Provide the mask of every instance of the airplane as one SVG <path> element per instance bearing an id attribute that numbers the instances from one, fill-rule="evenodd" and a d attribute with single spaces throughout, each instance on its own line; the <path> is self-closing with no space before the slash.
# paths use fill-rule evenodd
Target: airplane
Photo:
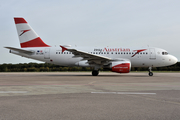
<path id="1" fill-rule="evenodd" d="M 84 47 L 86 46 L 81 47 L 66 45 L 51 46 L 46 44 L 35 32 L 30 26 L 24 18 L 20 17 L 14 17 L 15 24 L 16 26 L 19 39 L 21 48 L 9 47 L 4 47 L 11 50 L 9 52 L 20 56 L 37 60 L 42 61 L 48 63 L 64 66 L 72 66 L 89 67 L 93 67 L 92 74 L 92 76 L 97 76 L 99 73 L 99 69 L 102 68 L 111 70 L 112 72 L 123 73 L 129 73 L 131 69 L 131 67 L 148 67 L 149 69 L 149 76 L 153 76 L 152 67 L 159 67 L 172 65 L 176 63 L 177 63 L 178 59 L 174 56 L 169 54 L 166 50 L 158 48 L 152 47 L 137 48 L 123 47 Z"/>

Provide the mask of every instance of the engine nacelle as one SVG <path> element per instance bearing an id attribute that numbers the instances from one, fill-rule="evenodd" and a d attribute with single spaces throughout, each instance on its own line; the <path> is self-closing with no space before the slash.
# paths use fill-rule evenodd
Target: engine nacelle
<path id="1" fill-rule="evenodd" d="M 104 68 L 108 68 L 111 69 L 112 72 L 123 73 L 129 73 L 131 68 L 131 62 L 129 61 L 116 61 L 114 62 L 113 62 L 107 66 L 104 66 Z"/>
<path id="2" fill-rule="evenodd" d="M 76 66 L 85 67 L 91 67 L 91 66 L 88 62 L 87 60 L 83 61 L 80 61 L 75 63 Z"/>

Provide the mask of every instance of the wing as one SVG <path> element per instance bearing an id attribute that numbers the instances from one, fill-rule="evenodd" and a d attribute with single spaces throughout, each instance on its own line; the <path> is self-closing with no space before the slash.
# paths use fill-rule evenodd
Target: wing
<path id="1" fill-rule="evenodd" d="M 9 47 L 3 47 L 11 50 L 17 51 L 21 53 L 31 54 L 35 52 L 34 51 L 26 50 L 17 48 Z"/>
<path id="2" fill-rule="evenodd" d="M 65 46 L 59 46 L 62 48 L 62 52 L 64 52 L 66 50 L 70 52 L 72 52 L 72 54 L 74 54 L 73 58 L 80 57 L 84 58 L 82 60 L 82 61 L 85 60 L 87 60 L 89 64 L 97 64 L 101 65 L 108 62 L 112 60 L 111 58 L 98 55 L 93 54 L 86 52 L 74 49 L 70 49 L 63 47 Z"/>
<path id="3" fill-rule="evenodd" d="M 121 60 L 124 61 L 124 59 L 114 59 L 107 57 L 94 54 L 89 53 L 87 52 L 74 49 L 70 49 L 63 47 L 65 46 L 59 46 L 62 48 L 62 52 L 66 51 L 64 50 L 71 52 L 73 53 L 71 54 L 74 54 L 73 58 L 80 57 L 84 58 L 82 60 L 82 61 L 85 60 L 87 60 L 89 64 L 106 65 L 104 64 L 106 64 L 112 61 L 118 61 L 116 60 L 121 61 Z"/>

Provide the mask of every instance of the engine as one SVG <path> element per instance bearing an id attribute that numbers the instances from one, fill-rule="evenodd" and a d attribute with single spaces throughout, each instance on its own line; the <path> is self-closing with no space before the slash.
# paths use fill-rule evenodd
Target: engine
<path id="1" fill-rule="evenodd" d="M 106 66 L 103 67 L 105 68 L 109 68 L 112 72 L 123 73 L 129 73 L 131 68 L 131 62 L 129 61 L 117 61 L 113 62 Z"/>
<path id="2" fill-rule="evenodd" d="M 76 66 L 86 67 L 90 67 L 91 65 L 90 66 L 87 60 L 83 61 L 80 61 L 75 63 Z"/>

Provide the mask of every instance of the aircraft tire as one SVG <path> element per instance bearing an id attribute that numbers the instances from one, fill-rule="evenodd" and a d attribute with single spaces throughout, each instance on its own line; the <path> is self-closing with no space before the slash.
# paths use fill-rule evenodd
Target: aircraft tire
<path id="1" fill-rule="evenodd" d="M 153 76 L 153 72 L 149 72 L 149 76 Z"/>
<path id="2" fill-rule="evenodd" d="M 92 76 L 98 76 L 99 72 L 98 70 L 93 70 L 92 72 Z"/>

